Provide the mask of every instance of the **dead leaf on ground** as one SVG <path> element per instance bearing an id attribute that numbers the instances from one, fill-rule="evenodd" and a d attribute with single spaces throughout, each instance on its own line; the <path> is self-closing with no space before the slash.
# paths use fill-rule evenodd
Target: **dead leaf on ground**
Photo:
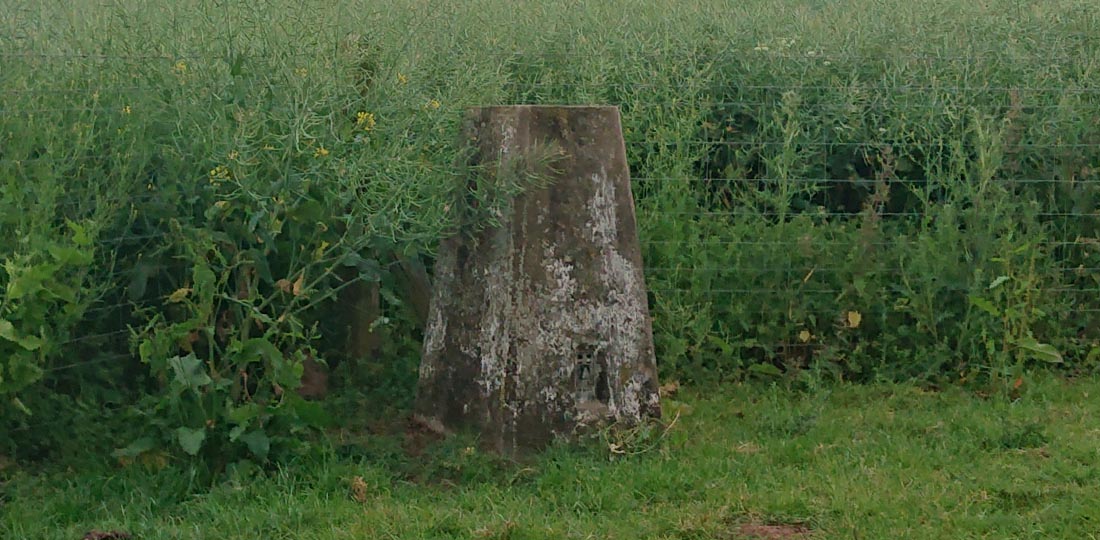
<path id="1" fill-rule="evenodd" d="M 192 292 L 192 288 L 180 288 L 175 291 L 168 296 L 167 301 L 169 303 L 179 303 L 186 299 L 188 295 Z"/>
<path id="2" fill-rule="evenodd" d="M 743 454 L 752 454 L 757 453 L 761 451 L 761 447 L 754 442 L 749 441 L 747 442 L 743 442 L 737 445 L 734 449 L 735 452 Z"/>
<path id="3" fill-rule="evenodd" d="M 305 278 L 304 271 L 293 284 L 292 289 L 292 294 L 295 296 L 299 296 L 302 292 L 304 284 L 304 276 Z"/>
<path id="4" fill-rule="evenodd" d="M 808 539 L 810 534 L 810 529 L 804 525 L 798 524 L 764 524 L 749 523 L 738 526 L 738 534 L 746 538 L 765 540 L 789 540 Z"/>
<path id="5" fill-rule="evenodd" d="M 129 540 L 133 538 L 131 534 L 119 531 L 102 531 L 94 530 L 86 533 L 82 538 L 82 540 Z"/>
<path id="6" fill-rule="evenodd" d="M 1027 456 L 1046 459 L 1051 457 L 1050 451 L 1045 447 L 1040 447 L 1034 448 L 1015 449 L 1014 452 L 1015 453 Z"/>
<path id="7" fill-rule="evenodd" d="M 428 446 L 443 439 L 451 433 L 436 419 L 417 415 L 413 415 L 406 420 L 405 433 L 403 447 L 409 456 L 420 456 Z"/>
<path id="8" fill-rule="evenodd" d="M 514 535 L 512 534 L 517 528 L 517 524 L 513 521 L 510 520 L 506 521 L 498 527 L 483 527 L 473 531 L 473 536 L 480 538 L 510 538 Z"/>
<path id="9" fill-rule="evenodd" d="M 365 503 L 367 499 L 367 489 L 368 487 L 364 479 L 360 476 L 357 476 L 352 479 L 350 489 L 351 487 L 351 496 L 356 502 Z"/>
<path id="10" fill-rule="evenodd" d="M 680 385 L 678 381 L 672 381 L 660 386 L 659 391 L 660 391 L 660 395 L 665 397 L 674 395 L 679 391 Z"/>

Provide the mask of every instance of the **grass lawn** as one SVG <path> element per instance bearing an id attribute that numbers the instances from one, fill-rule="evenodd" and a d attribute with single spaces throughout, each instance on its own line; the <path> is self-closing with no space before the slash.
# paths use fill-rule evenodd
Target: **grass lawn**
<path id="1" fill-rule="evenodd" d="M 169 466 L 154 473 L 142 466 L 15 473 L 8 467 L 0 505 L 0 539 L 78 539 L 91 529 L 128 531 L 139 539 L 158 539 L 577 538 L 657 539 L 818 538 L 868 539 L 887 538 L 1097 538 L 1100 524 L 1100 380 L 1051 380 L 1028 385 L 1018 401 L 982 397 L 958 388 L 935 393 L 904 385 L 838 386 L 804 393 L 762 384 L 725 387 L 713 392 L 686 391 L 665 405 L 669 415 L 681 417 L 657 444 L 624 446 L 638 455 L 620 456 L 595 443 L 583 449 L 556 448 L 529 464 L 504 464 L 454 441 L 434 444 L 416 458 L 407 455 L 396 437 L 372 437 L 354 445 L 335 442 L 333 452 L 265 475 L 241 476 L 211 486 L 199 484 L 185 466 Z"/>

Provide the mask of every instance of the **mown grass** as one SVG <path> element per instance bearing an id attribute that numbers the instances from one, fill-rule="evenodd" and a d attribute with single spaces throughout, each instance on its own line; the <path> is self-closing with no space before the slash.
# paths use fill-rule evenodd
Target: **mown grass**
<path id="1" fill-rule="evenodd" d="M 728 386 L 712 391 L 694 391 L 665 407 L 682 415 L 657 448 L 640 455 L 616 458 L 596 445 L 580 449 L 556 448 L 527 464 L 503 464 L 456 441 L 435 444 L 417 459 L 406 456 L 395 438 L 372 437 L 324 457 L 291 464 L 271 474 L 220 482 L 210 489 L 197 483 L 187 468 L 172 466 L 153 474 L 138 467 L 14 474 L 4 483 L 0 537 L 8 539 L 76 539 L 90 529 L 129 531 L 142 540 L 178 538 L 256 539 L 465 538 L 662 538 L 669 539 L 742 538 L 743 524 L 799 524 L 812 530 L 812 538 L 1096 538 L 1100 516 L 1100 473 L 1097 444 L 1100 380 L 1068 381 L 1050 379 L 1025 388 L 1023 397 L 1013 402 L 953 388 L 938 393 L 906 385 L 837 386 L 804 392 L 763 384 Z M 361 476 L 360 502 L 351 485 Z"/>

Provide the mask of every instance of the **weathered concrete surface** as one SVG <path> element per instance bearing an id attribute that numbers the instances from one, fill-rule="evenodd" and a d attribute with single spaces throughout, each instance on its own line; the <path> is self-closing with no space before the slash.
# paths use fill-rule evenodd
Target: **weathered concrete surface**
<path id="1" fill-rule="evenodd" d="M 506 453 L 540 448 L 558 436 L 570 436 L 579 428 L 605 422 L 634 423 L 660 412 L 653 345 L 629 174 L 617 107 L 558 107 L 518 106 L 471 110 L 465 134 L 476 148 L 475 161 L 496 168 L 497 164 L 517 161 L 552 142 L 563 153 L 547 173 L 552 182 L 547 188 L 531 189 L 515 199 L 497 228 L 446 240 L 439 246 L 420 374 L 417 409 L 422 421 L 438 430 L 474 429 L 487 447 Z"/>

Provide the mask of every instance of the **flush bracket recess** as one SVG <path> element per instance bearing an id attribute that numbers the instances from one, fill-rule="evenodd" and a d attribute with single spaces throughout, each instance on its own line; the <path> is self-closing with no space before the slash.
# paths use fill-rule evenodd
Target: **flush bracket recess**
<path id="1" fill-rule="evenodd" d="M 586 403 L 597 402 L 607 405 L 610 398 L 610 390 L 608 376 L 608 363 L 603 349 L 591 343 L 581 342 L 575 347 L 575 361 L 573 373 L 575 399 L 576 403 Z"/>

